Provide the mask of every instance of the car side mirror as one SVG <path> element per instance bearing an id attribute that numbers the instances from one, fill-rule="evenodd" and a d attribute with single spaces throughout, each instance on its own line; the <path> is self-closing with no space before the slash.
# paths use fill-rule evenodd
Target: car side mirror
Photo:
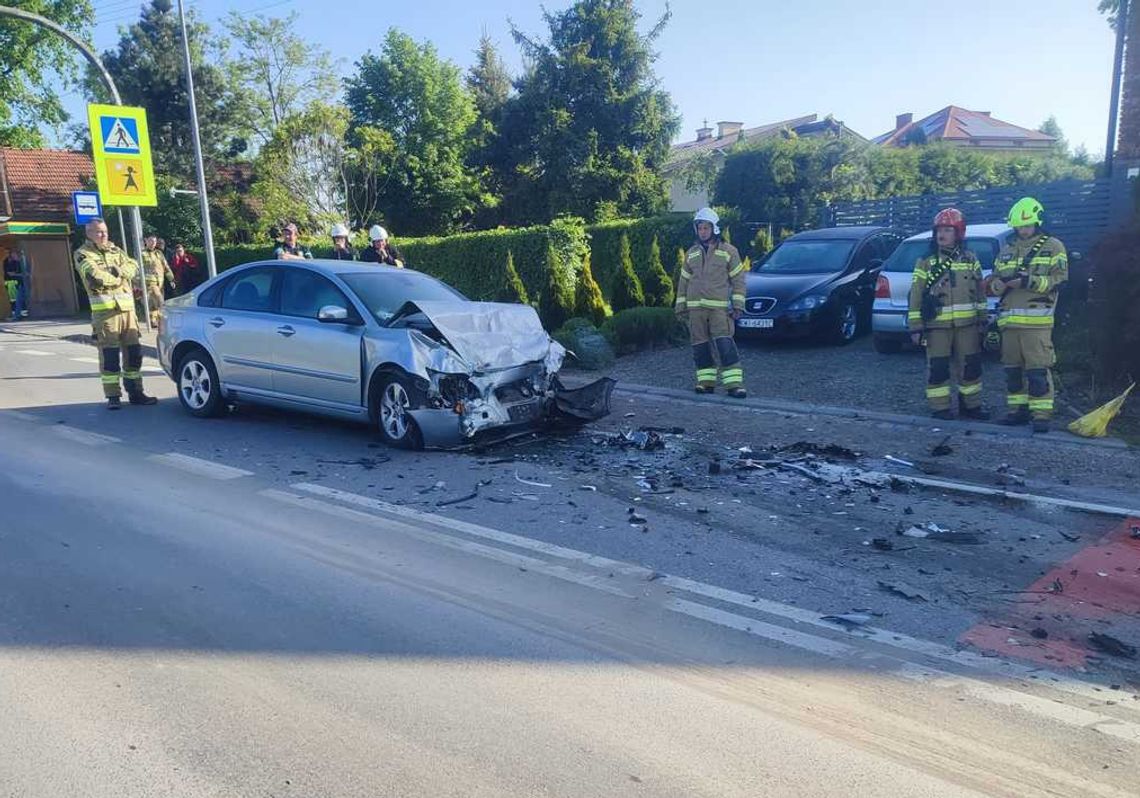
<path id="1" fill-rule="evenodd" d="M 327 305 L 320 308 L 318 315 L 318 321 L 322 323 L 349 323 L 349 314 L 346 308 L 334 305 Z"/>

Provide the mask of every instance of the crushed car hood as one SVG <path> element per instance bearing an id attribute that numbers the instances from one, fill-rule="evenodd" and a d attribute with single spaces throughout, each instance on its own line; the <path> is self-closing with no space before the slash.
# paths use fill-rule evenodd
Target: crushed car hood
<path id="1" fill-rule="evenodd" d="M 420 301 L 407 303 L 393 318 L 393 322 L 419 311 L 429 320 L 456 353 L 476 372 L 492 371 L 538 361 L 546 361 L 549 373 L 557 372 L 565 353 L 564 347 L 551 339 L 543 327 L 534 308 L 529 305 L 462 301 Z"/>

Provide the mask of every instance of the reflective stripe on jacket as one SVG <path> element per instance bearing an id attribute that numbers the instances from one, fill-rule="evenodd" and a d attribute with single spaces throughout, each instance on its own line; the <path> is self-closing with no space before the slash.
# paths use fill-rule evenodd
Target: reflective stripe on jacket
<path id="1" fill-rule="evenodd" d="M 745 271 L 738 252 L 731 244 L 719 241 L 710 241 L 707 247 L 699 243 L 689 249 L 682 267 L 676 293 L 676 307 L 678 311 L 695 308 L 732 309 L 743 310 L 745 298 Z"/>
<path id="2" fill-rule="evenodd" d="M 86 290 L 93 317 L 109 315 L 123 311 L 133 311 L 135 307 L 132 283 L 138 272 L 138 265 L 121 250 L 112 244 L 101 250 L 88 241 L 75 252 L 75 267 Z M 119 270 L 118 277 L 108 270 L 113 266 Z"/>
<path id="3" fill-rule="evenodd" d="M 984 290 L 981 265 L 974 253 L 968 249 L 955 253 L 941 253 L 920 259 L 915 264 L 908 306 L 908 328 L 915 333 L 924 329 L 944 329 L 972 326 L 985 321 L 987 308 Z M 929 292 L 941 305 L 935 318 L 928 321 L 923 319 L 921 309 L 923 297 L 931 283 L 932 278 L 937 278 Z M 939 277 L 941 269 L 938 265 L 947 259 L 951 259 L 946 271 Z"/>
<path id="4" fill-rule="evenodd" d="M 1002 250 L 995 262 L 993 276 L 1005 280 L 1021 280 L 1016 287 L 1006 288 L 991 280 L 989 287 L 990 293 L 1000 298 L 998 324 L 1002 328 L 1015 328 L 1034 329 L 1052 328 L 1058 288 L 1068 279 L 1068 261 L 1065 247 L 1058 239 L 1046 236 L 1030 259 L 1028 266 L 1023 265 L 1026 256 L 1032 252 L 1039 240 L 1038 235 L 1027 239 L 1015 237 Z"/>

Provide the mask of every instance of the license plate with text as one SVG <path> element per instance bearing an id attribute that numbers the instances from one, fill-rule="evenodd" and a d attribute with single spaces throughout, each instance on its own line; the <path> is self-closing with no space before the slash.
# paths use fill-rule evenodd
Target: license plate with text
<path id="1" fill-rule="evenodd" d="M 737 321 L 738 326 L 744 328 L 774 328 L 774 320 L 765 318 L 756 319 L 746 318 L 742 318 Z"/>

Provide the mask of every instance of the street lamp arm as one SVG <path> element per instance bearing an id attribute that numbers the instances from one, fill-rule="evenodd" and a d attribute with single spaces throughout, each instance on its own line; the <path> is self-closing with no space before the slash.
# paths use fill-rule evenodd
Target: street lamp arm
<path id="1" fill-rule="evenodd" d="M 50 19 L 34 13 L 4 5 L 0 5 L 0 17 L 9 17 L 23 20 L 48 29 L 62 36 L 78 48 L 96 70 L 110 93 L 114 104 L 122 105 L 121 97 L 114 81 L 94 51 L 82 40 L 72 33 Z"/>

